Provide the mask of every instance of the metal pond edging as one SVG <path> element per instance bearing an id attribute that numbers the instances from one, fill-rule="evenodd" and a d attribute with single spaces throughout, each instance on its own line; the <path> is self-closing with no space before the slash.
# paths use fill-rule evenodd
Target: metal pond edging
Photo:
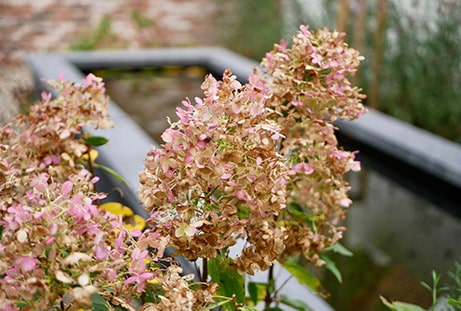
<path id="1" fill-rule="evenodd" d="M 339 120 L 336 124 L 339 128 L 338 137 L 340 143 L 348 149 L 359 150 L 358 159 L 371 168 L 404 187 L 423 197 L 457 218 L 461 218 L 461 145 L 438 136 L 370 108 L 368 113 L 358 120 L 350 121 Z"/>

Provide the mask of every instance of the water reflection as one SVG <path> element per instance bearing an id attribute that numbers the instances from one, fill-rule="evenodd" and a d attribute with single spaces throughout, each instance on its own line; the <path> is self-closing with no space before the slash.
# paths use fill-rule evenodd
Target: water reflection
<path id="1" fill-rule="evenodd" d="M 354 258 L 337 258 L 338 264 L 344 275 L 344 283 L 340 285 L 325 273 L 324 278 L 327 288 L 333 293 L 329 301 L 333 306 L 342 310 L 387 310 L 380 305 L 379 296 L 421 304 L 427 307 L 431 305 L 430 293 L 420 285 L 420 280 L 431 284 L 431 271 L 433 270 L 446 276 L 446 272 L 452 269 L 455 261 L 461 259 L 461 221 L 425 199 L 418 196 L 376 172 L 364 167 L 366 178 L 357 174 L 351 176 L 352 196 L 356 198 L 346 220 L 347 231 L 343 243 L 355 253 Z M 361 194 L 357 192 L 361 188 L 366 190 Z M 448 280 L 442 278 L 442 284 Z"/>

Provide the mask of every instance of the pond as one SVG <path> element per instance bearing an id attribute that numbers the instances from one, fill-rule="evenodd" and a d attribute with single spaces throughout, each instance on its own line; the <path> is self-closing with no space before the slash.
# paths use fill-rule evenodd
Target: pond
<path id="1" fill-rule="evenodd" d="M 432 285 L 431 271 L 434 270 L 438 273 L 443 273 L 442 283 L 449 281 L 446 276 L 447 270 L 453 270 L 455 261 L 461 258 L 460 238 L 461 234 L 461 220 L 445 212 L 439 207 L 390 180 L 379 173 L 364 166 L 361 173 L 352 176 L 352 190 L 351 195 L 354 201 L 345 224 L 348 229 L 343 242 L 347 247 L 353 250 L 354 256 L 350 258 L 337 258 L 337 263 L 344 275 L 343 285 L 339 285 L 329 276 L 325 274 L 325 281 L 332 294 L 331 304 L 339 310 L 386 310 L 380 303 L 379 296 L 430 306 L 432 301 L 430 294 L 419 282 L 423 281 Z"/>
<path id="2" fill-rule="evenodd" d="M 320 271 L 319 275 L 331 297 L 326 300 L 337 310 L 385 310 L 379 299 L 380 294 L 389 299 L 397 299 L 429 306 L 431 302 L 430 293 L 420 285 L 420 281 L 431 282 L 430 275 L 432 270 L 445 274 L 461 256 L 461 249 L 459 245 L 461 234 L 461 220 L 446 213 L 437 206 L 411 192 L 377 172 L 365 166 L 362 172 L 351 176 L 353 205 L 350 209 L 346 225 L 348 229 L 343 243 L 355 253 L 351 258 L 342 257 L 334 258 L 343 274 L 343 284 L 339 284 L 329 272 Z M 184 98 L 202 96 L 200 85 L 207 72 L 206 68 L 200 67 L 169 67 L 149 68 L 135 71 L 121 70 L 107 70 L 94 72 L 105 80 L 109 96 L 117 103 L 156 141 L 160 143 L 160 135 L 168 125 L 167 116 L 174 122 L 176 120 L 175 109 Z"/>

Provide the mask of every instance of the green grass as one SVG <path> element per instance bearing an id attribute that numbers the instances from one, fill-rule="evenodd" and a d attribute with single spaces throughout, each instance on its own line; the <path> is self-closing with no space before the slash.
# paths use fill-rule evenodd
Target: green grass
<path id="1" fill-rule="evenodd" d="M 142 29 L 151 27 L 153 25 L 153 21 L 150 19 L 146 17 L 136 8 L 135 7 L 132 11 L 131 16 L 133 21 L 134 21 L 138 28 Z"/>
<path id="2" fill-rule="evenodd" d="M 111 29 L 112 25 L 112 21 L 109 17 L 105 16 L 100 21 L 96 29 L 82 32 L 79 37 L 75 42 L 71 44 L 70 49 L 73 50 L 84 50 L 86 51 L 91 50 L 95 50 L 104 47 L 112 41 L 117 41 L 116 35 L 112 33 Z"/>

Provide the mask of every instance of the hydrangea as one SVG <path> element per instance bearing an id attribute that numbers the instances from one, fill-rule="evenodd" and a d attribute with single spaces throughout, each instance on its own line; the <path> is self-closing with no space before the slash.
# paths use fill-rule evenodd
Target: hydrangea
<path id="1" fill-rule="evenodd" d="M 251 273 L 269 268 L 275 261 L 302 254 L 305 258 L 322 265 L 318 253 L 339 239 L 344 228 L 339 225 L 351 201 L 348 197 L 349 186 L 344 176 L 349 170 L 359 170 L 359 163 L 354 160 L 354 154 L 338 147 L 333 121 L 338 118 L 355 119 L 366 111 L 361 102 L 364 97 L 358 88 L 352 87 L 346 76 L 354 74 L 362 57 L 343 42 L 344 34 L 323 29 L 313 33 L 305 26 L 301 26 L 290 48 L 283 41 L 265 56 L 260 69 L 250 76 L 247 84 L 241 85 L 231 71 L 227 70 L 220 81 L 208 75 L 202 85 L 204 96 L 193 101 L 185 100 L 182 108 L 177 109 L 179 121 L 172 124 L 162 135 L 163 143 L 161 148 L 154 148 L 147 154 L 145 169 L 140 175 L 141 187 L 139 194 L 148 211 L 159 215 L 149 221 L 164 235 L 170 237 L 170 241 L 180 254 L 191 260 L 202 258 L 212 258 L 224 253 L 240 239 L 246 240 L 245 246 L 234 264 L 240 273 Z"/>
<path id="2" fill-rule="evenodd" d="M 211 305 L 218 289 L 204 274 L 200 283 L 194 283 L 192 275 L 184 275 L 172 259 L 163 258 L 166 247 L 171 246 L 189 260 L 208 259 L 225 256 L 240 239 L 246 242 L 238 256 L 228 261 L 241 275 L 267 269 L 276 262 L 300 255 L 319 266 L 323 264 L 319 254 L 340 239 L 345 228 L 340 225 L 351 202 L 348 196 L 349 185 L 344 177 L 347 172 L 360 170 L 360 163 L 355 160 L 355 152 L 346 151 L 338 146 L 333 122 L 338 119 L 356 119 L 366 112 L 361 102 L 364 97 L 347 79 L 355 73 L 362 56 L 343 42 L 344 34 L 321 29 L 315 32 L 302 25 L 289 48 L 285 41 L 274 46 L 244 85 L 227 69 L 220 81 L 209 75 L 202 84 L 203 97 L 183 101 L 183 106 L 177 108 L 178 119 L 162 134 L 163 144 L 147 153 L 144 170 L 140 174 L 140 198 L 150 214 L 145 231 L 124 229 L 121 213 L 118 217 L 107 212 L 110 206 L 101 207 L 100 202 L 106 196 L 96 190 L 97 177 L 92 174 L 90 148 L 85 142 L 88 134 L 83 132 L 84 127 L 105 128 L 112 125 L 107 112 L 108 101 L 102 80 L 90 74 L 79 85 L 63 81 L 50 82 L 59 92 L 57 99 L 43 93 L 41 103 L 31 107 L 30 114 L 19 116 L 0 130 L 0 310 L 13 310 L 30 307 L 43 310 L 55 308 L 90 308 L 96 294 L 108 304 L 130 309 L 130 300 L 148 295 L 151 301 L 141 306 L 140 310 L 197 310 Z"/>
<path id="3" fill-rule="evenodd" d="M 152 296 L 162 292 L 160 287 L 164 278 L 170 278 L 170 270 L 164 268 L 161 259 L 168 241 L 154 231 L 126 230 L 121 219 L 98 207 L 105 194 L 96 192 L 97 179 L 83 164 L 82 159 L 90 151 L 84 140 L 83 127 L 93 126 L 103 128 L 111 125 L 107 110 L 108 102 L 101 79 L 89 74 L 80 85 L 63 81 L 51 82 L 61 94 L 55 99 L 44 93 L 41 102 L 31 107 L 30 114 L 19 116 L 0 130 L 0 258 L 0 310 L 16 310 L 26 308 L 38 310 L 90 308 L 92 304 L 91 295 L 100 295 L 110 305 L 127 305 L 132 299 L 138 297 L 151 285 Z M 194 298 L 200 304 L 208 303 Z"/>

